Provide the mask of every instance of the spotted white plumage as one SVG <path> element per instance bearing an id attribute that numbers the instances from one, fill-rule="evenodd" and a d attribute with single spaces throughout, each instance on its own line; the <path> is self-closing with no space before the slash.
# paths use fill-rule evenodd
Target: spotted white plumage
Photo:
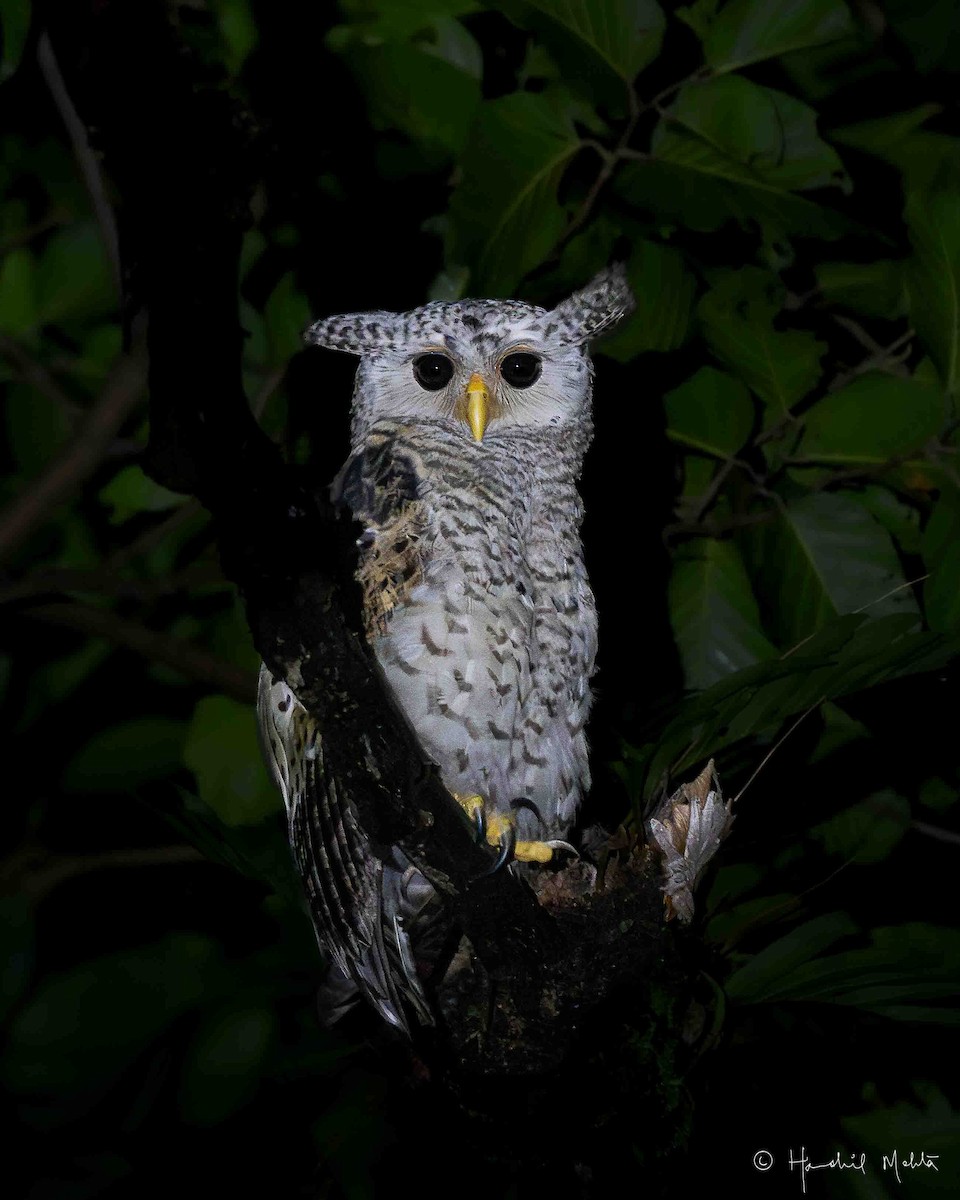
<path id="1" fill-rule="evenodd" d="M 333 497 L 363 523 L 359 568 L 367 637 L 401 708 L 453 794 L 482 796 L 488 818 L 508 820 L 523 844 L 567 838 L 590 780 L 585 732 L 597 645 L 596 611 L 579 541 L 582 506 L 575 486 L 592 432 L 592 367 L 586 343 L 614 325 L 633 305 L 622 268 L 611 268 L 551 311 L 516 301 L 468 301 L 430 304 L 406 314 L 370 313 L 329 318 L 314 324 L 305 336 L 316 344 L 361 355 L 354 393 L 351 454 L 333 486 Z M 406 1005 L 428 1020 L 430 1008 L 415 966 L 413 940 L 432 894 L 427 883 L 396 849 L 387 862 L 373 855 L 351 809 L 337 801 L 335 780 L 324 774 L 322 748 L 310 718 L 285 684 L 261 671 L 259 714 L 265 748 L 287 805 L 293 846 L 321 939 L 336 965 L 394 1025 L 407 1028 Z"/>

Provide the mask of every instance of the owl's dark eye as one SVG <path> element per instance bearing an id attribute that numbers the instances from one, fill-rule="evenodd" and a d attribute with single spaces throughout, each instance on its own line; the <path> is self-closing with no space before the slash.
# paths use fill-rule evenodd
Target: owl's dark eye
<path id="1" fill-rule="evenodd" d="M 427 353 L 417 357 L 413 361 L 413 371 L 418 383 L 425 389 L 429 391 L 437 391 L 446 386 L 452 378 L 454 369 L 451 360 L 441 353 Z"/>
<path id="2" fill-rule="evenodd" d="M 536 355 L 524 352 L 518 352 L 507 355 L 501 363 L 500 372 L 503 379 L 510 385 L 517 388 L 526 388 L 532 385 L 541 376 L 541 359 Z"/>

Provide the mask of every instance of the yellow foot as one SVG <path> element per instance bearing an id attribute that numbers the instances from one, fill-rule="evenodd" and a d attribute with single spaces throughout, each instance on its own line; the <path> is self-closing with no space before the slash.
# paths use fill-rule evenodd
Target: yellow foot
<path id="1" fill-rule="evenodd" d="M 452 792 L 454 798 L 470 819 L 475 829 L 477 841 L 483 841 L 486 829 L 485 802 L 481 795 Z"/>
<path id="2" fill-rule="evenodd" d="M 477 838 L 498 849 L 498 858 L 491 871 L 497 870 L 511 860 L 526 862 L 549 863 L 560 849 L 577 857 L 576 849 L 564 840 L 536 841 L 516 840 L 516 819 L 510 814 L 495 814 L 488 818 L 485 811 L 485 802 L 482 796 L 474 794 L 453 793 L 454 797 L 470 818 L 477 832 Z"/>

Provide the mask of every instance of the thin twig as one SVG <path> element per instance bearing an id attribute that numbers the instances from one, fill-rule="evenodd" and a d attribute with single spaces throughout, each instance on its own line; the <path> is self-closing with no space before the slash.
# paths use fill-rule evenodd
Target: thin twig
<path id="1" fill-rule="evenodd" d="M 774 515 L 772 509 L 761 512 L 732 516 L 721 521 L 675 521 L 663 527 L 662 538 L 665 544 L 669 544 L 673 538 L 686 535 L 720 537 L 735 530 L 764 524 L 770 521 Z"/>
<path id="2" fill-rule="evenodd" d="M 627 92 L 629 114 L 627 122 L 614 148 L 610 150 L 594 139 L 587 139 L 582 142 L 583 147 L 594 149 L 602 157 L 602 165 L 579 208 L 564 231 L 557 245 L 562 247 L 587 221 L 600 194 L 612 176 L 620 162 L 627 160 L 646 160 L 650 156 L 643 152 L 630 149 L 629 144 L 641 116 L 655 108 L 658 112 L 663 101 L 688 83 L 707 77 L 710 72 L 699 67 L 695 72 L 666 87 L 650 101 L 640 102 L 632 85 L 628 85 Z"/>
<path id="3" fill-rule="evenodd" d="M 255 417 L 259 420 L 269 400 L 282 383 L 286 375 L 286 364 L 270 372 L 264 379 L 251 404 L 251 409 Z"/>
<path id="4" fill-rule="evenodd" d="M 891 589 L 882 595 L 852 611 L 856 614 L 862 613 L 867 609 L 900 592 L 912 588 L 918 584 L 923 582 L 930 577 L 929 572 L 913 579 L 902 583 Z"/>
<path id="5" fill-rule="evenodd" d="M 135 579 L 119 575 L 115 570 L 104 568 L 85 571 L 69 569 L 52 569 L 39 571 L 6 586 L 0 586 L 0 604 L 7 604 L 45 595 L 80 593 L 137 599 L 144 601 L 217 584 L 228 585 L 216 562 L 198 562 L 175 574 L 153 579 Z"/>
<path id="6" fill-rule="evenodd" d="M 852 335 L 869 353 L 868 357 L 854 367 L 838 373 L 829 383 L 827 391 L 835 391 L 870 370 L 879 370 L 901 377 L 908 376 L 905 364 L 912 351 L 911 343 L 916 333 L 911 327 L 885 347 L 876 342 L 866 330 L 856 322 L 840 314 L 833 314 L 833 320 Z"/>
<path id="7" fill-rule="evenodd" d="M 121 293 L 122 281 L 118 234 L 112 208 L 107 198 L 100 165 L 91 146 L 85 125 L 81 120 L 68 92 L 48 35 L 45 31 L 38 40 L 37 57 L 39 67 L 66 128 L 73 151 L 84 180 L 107 254 L 119 299 Z"/>
<path id="8" fill-rule="evenodd" d="M 162 664 L 195 681 L 220 691 L 245 704 L 253 704 L 256 691 L 256 678 L 252 673 L 223 660 L 201 647 L 169 634 L 152 630 L 109 609 L 76 603 L 61 602 L 22 609 L 24 615 L 76 631 L 92 637 L 103 637 L 115 645 L 131 650 L 148 661 Z"/>
<path id="9" fill-rule="evenodd" d="M 146 375 L 142 352 L 135 350 L 117 360 L 99 398 L 87 415 L 76 435 L 48 465 L 0 515 L 0 562 L 6 559 L 34 532 L 43 524 L 54 509 L 73 494 L 90 476 L 106 455 L 117 431 L 142 397 Z"/>
<path id="10" fill-rule="evenodd" d="M 68 395 L 52 375 L 21 346 L 15 340 L 0 332 L 0 353 L 18 372 L 24 382 L 58 406 L 72 421 L 80 420 L 85 410 Z"/>
<path id="11" fill-rule="evenodd" d="M 598 174 L 591 185 L 580 207 L 564 231 L 558 245 L 564 245 L 587 220 L 600 193 L 614 172 L 618 159 L 616 153 L 612 154 L 605 152 L 601 168 Z M 602 149 L 597 143 L 591 143 L 591 147 L 598 151 Z"/>
<path id="12" fill-rule="evenodd" d="M 127 545 L 120 548 L 106 559 L 104 565 L 109 571 L 118 571 L 165 541 L 172 533 L 195 518 L 204 514 L 203 508 L 196 499 L 190 498 L 174 510 L 170 515 L 149 528 Z"/>
<path id="13" fill-rule="evenodd" d="M 26 847 L 0 865 L 0 879 L 5 886 L 14 888 L 36 902 L 65 881 L 103 869 L 139 869 L 145 867 L 178 865 L 205 861 L 203 855 L 193 846 L 181 844 L 164 846 L 127 849 L 83 856 L 50 854 L 39 847 Z"/>
<path id="14" fill-rule="evenodd" d="M 0 258 L 4 257 L 13 250 L 21 246 L 28 245 L 36 238 L 52 229 L 58 228 L 65 220 L 64 210 L 59 210 L 55 208 L 35 223 L 12 233 L 0 243 Z"/>
<path id="15" fill-rule="evenodd" d="M 960 845 L 960 834 L 919 820 L 912 820 L 910 826 L 925 835 L 949 844 Z"/>
<path id="16" fill-rule="evenodd" d="M 693 519 L 696 524 L 700 523 L 717 498 L 720 491 L 735 466 L 740 465 L 735 457 L 729 457 L 722 465 L 701 498 L 694 515 Z"/>
<path id="17" fill-rule="evenodd" d="M 738 803 L 747 789 L 773 756 L 806 718 L 820 706 L 826 700 L 826 696 L 822 696 L 804 711 L 777 740 L 752 773 L 733 801 L 734 806 Z"/>

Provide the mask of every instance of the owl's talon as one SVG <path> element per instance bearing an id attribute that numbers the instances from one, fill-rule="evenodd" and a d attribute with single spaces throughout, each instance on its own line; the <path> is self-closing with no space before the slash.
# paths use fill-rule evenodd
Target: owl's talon
<path id="1" fill-rule="evenodd" d="M 453 792 L 454 798 L 470 819 L 473 824 L 477 843 L 482 844 L 487 840 L 487 824 L 483 797 L 475 794 L 468 794 Z"/>
<path id="2" fill-rule="evenodd" d="M 572 845 L 568 842 L 561 840 L 551 840 L 541 844 L 551 848 L 554 853 L 554 858 L 558 857 L 558 852 L 561 851 L 570 855 L 573 860 L 579 860 L 580 856 L 579 851 Z"/>
<path id="3" fill-rule="evenodd" d="M 568 842 L 561 840 L 540 841 L 530 840 L 518 840 L 516 820 L 512 814 L 494 813 L 487 819 L 485 812 L 485 802 L 481 796 L 452 793 L 474 825 L 478 841 L 483 841 L 497 849 L 497 860 L 481 877 L 492 875 L 512 861 L 546 864 L 557 859 L 561 852 L 579 858 L 578 851 Z M 515 810 L 523 808 L 529 809 L 543 825 L 538 807 L 531 801 L 522 798 L 513 801 L 511 807 Z"/>
<path id="4" fill-rule="evenodd" d="M 536 818 L 540 826 L 544 827 L 544 822 L 539 807 L 529 799 L 521 797 L 511 801 L 511 806 L 515 811 L 519 809 L 525 809 L 531 812 Z"/>
<path id="5" fill-rule="evenodd" d="M 489 869 L 481 874 L 481 879 L 494 874 L 505 866 L 514 858 L 517 845 L 516 830 L 515 825 L 508 821 L 500 821 L 499 837 L 496 843 L 498 847 L 497 859 Z M 492 840 L 488 830 L 488 841 Z"/>

